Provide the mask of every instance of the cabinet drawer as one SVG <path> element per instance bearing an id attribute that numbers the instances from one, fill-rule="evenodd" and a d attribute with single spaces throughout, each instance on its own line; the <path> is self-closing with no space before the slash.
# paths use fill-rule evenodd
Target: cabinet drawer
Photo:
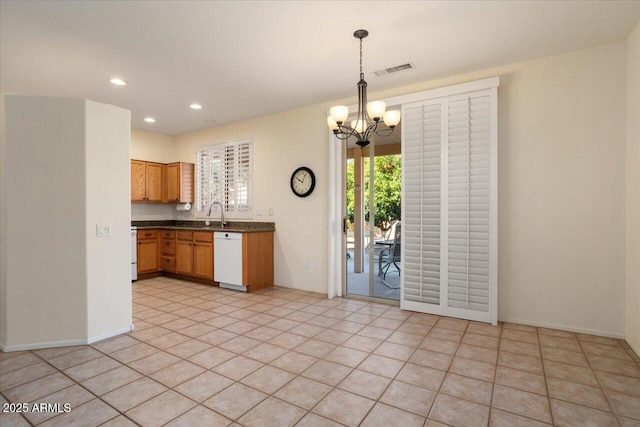
<path id="1" fill-rule="evenodd" d="M 177 234 L 177 239 L 180 240 L 185 240 L 192 241 L 193 239 L 193 232 L 189 231 L 178 231 Z"/>
<path id="2" fill-rule="evenodd" d="M 176 272 L 176 260 L 175 256 L 163 256 L 162 259 L 162 270 L 170 272 Z"/>
<path id="3" fill-rule="evenodd" d="M 161 249 L 163 254 L 168 255 L 175 255 L 176 251 L 176 242 L 175 240 L 171 240 L 163 239 Z"/>
<path id="4" fill-rule="evenodd" d="M 139 239 L 157 239 L 158 237 L 158 230 L 138 230 L 137 237 Z"/>
<path id="5" fill-rule="evenodd" d="M 175 230 L 162 230 L 161 235 L 163 239 L 174 239 L 176 235 L 176 234 Z"/>
<path id="6" fill-rule="evenodd" d="M 213 242 L 213 233 L 211 232 L 194 232 L 194 241 L 203 242 Z"/>

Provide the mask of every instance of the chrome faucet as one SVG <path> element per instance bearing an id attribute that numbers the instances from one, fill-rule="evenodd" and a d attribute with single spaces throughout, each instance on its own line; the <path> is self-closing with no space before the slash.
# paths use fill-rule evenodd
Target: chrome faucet
<path id="1" fill-rule="evenodd" d="M 224 208 L 222 204 L 218 201 L 213 201 L 210 206 L 208 212 L 207 216 L 207 220 L 205 222 L 205 226 L 209 226 L 211 225 L 210 218 L 211 213 L 214 205 L 218 205 L 220 207 L 221 215 L 221 225 L 223 229 L 227 224 L 227 223 L 224 218 Z"/>

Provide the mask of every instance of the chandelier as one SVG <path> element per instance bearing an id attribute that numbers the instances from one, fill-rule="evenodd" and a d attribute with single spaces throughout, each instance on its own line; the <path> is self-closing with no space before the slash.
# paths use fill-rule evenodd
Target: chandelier
<path id="1" fill-rule="evenodd" d="M 327 124 L 337 138 L 344 140 L 350 137 L 355 137 L 357 146 L 364 147 L 370 144 L 370 137 L 374 134 L 385 137 L 391 135 L 395 127 L 400 121 L 401 115 L 400 111 L 394 110 L 386 111 L 386 104 L 382 101 L 374 101 L 367 103 L 367 86 L 362 69 L 362 40 L 368 36 L 368 31 L 361 29 L 354 32 L 354 37 L 360 40 L 360 79 L 357 84 L 358 90 L 358 111 L 356 119 L 351 121 L 350 126 L 344 123 L 349 115 L 349 110 L 347 106 L 334 106 L 330 108 L 330 115 L 327 119 Z M 387 128 L 378 129 L 381 118 L 387 127 Z"/>

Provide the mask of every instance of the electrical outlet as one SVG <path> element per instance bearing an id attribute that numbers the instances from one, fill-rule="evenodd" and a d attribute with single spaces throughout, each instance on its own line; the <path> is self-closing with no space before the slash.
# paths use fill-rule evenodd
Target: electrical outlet
<path id="1" fill-rule="evenodd" d="M 273 208 L 268 208 L 268 214 L 269 216 L 273 216 Z"/>
<path id="2" fill-rule="evenodd" d="M 305 263 L 305 269 L 308 270 L 310 269 L 310 262 L 308 259 Z"/>

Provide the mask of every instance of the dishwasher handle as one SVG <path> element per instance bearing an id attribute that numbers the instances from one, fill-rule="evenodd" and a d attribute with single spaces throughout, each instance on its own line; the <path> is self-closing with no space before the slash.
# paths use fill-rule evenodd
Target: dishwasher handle
<path id="1" fill-rule="evenodd" d="M 226 232 L 215 232 L 214 235 L 214 239 L 217 240 L 241 240 L 242 238 L 242 233 Z"/>

